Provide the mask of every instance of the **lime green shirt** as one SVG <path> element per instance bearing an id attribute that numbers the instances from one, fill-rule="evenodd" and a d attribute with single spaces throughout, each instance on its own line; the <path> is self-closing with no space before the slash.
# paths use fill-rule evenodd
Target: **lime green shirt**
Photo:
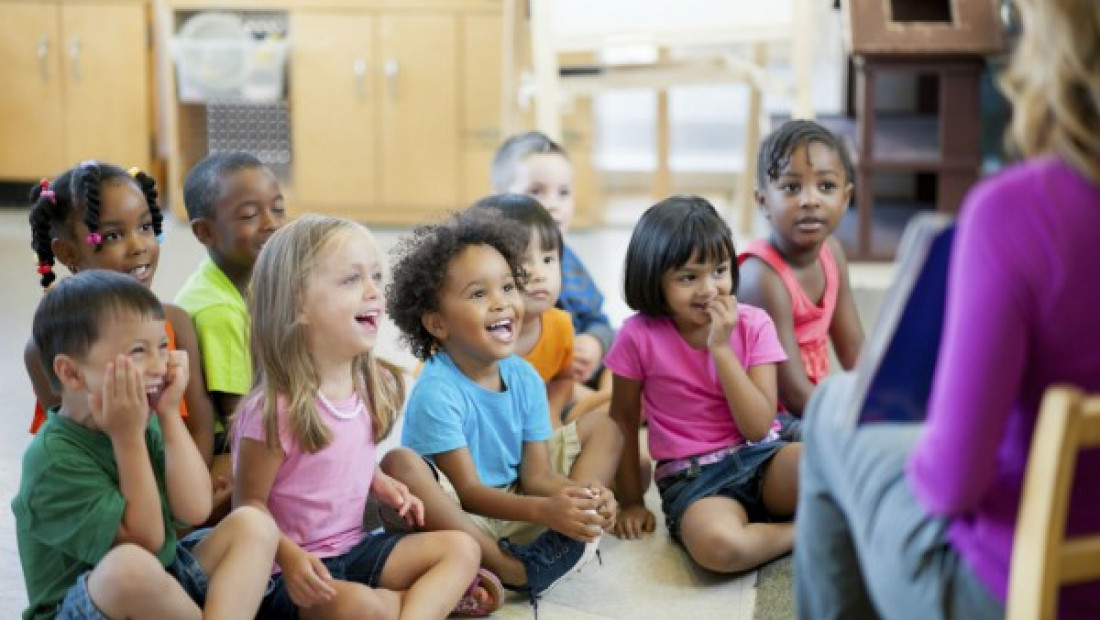
<path id="1" fill-rule="evenodd" d="M 93 568 L 113 546 L 122 521 L 125 502 L 120 490 L 118 470 L 111 441 L 106 434 L 77 424 L 53 410 L 24 453 L 19 490 L 12 503 L 19 553 L 30 604 L 22 615 L 24 620 L 50 620 L 56 616 L 58 606 L 81 574 Z M 159 424 L 154 415 L 146 431 L 146 442 L 160 497 L 164 526 L 164 544 L 157 553 L 158 560 L 165 568 L 175 560 L 177 542 L 166 492 L 164 445 Z"/>
<path id="2" fill-rule="evenodd" d="M 183 285 L 175 300 L 193 319 L 202 357 L 202 364 L 207 390 L 245 396 L 252 388 L 252 363 L 249 344 L 250 319 L 246 303 L 237 289 L 221 269 L 207 257 Z"/>

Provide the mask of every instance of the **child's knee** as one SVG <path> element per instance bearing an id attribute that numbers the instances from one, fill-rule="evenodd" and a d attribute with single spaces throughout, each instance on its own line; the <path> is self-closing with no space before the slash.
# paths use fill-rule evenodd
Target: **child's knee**
<path id="1" fill-rule="evenodd" d="M 454 530 L 435 532 L 442 536 L 441 544 L 446 545 L 447 550 L 464 564 L 468 564 L 476 568 L 481 563 L 481 548 L 475 539 L 467 533 Z"/>
<path id="2" fill-rule="evenodd" d="M 430 475 L 427 465 L 417 453 L 407 448 L 401 447 L 396 447 L 387 452 L 380 461 L 380 468 L 386 474 L 403 481 L 410 477 L 414 477 L 418 475 Z"/>
<path id="3" fill-rule="evenodd" d="M 117 609 L 120 604 L 133 600 L 143 600 L 163 593 L 168 581 L 174 582 L 154 555 L 139 545 L 126 543 L 118 546 L 109 551 L 97 565 L 88 579 L 87 586 L 93 601 L 103 609 Z"/>
<path id="4" fill-rule="evenodd" d="M 274 548 L 278 543 L 280 536 L 280 532 L 273 518 L 267 513 L 251 506 L 241 506 L 232 511 L 217 527 L 218 530 L 226 530 L 232 533 L 233 540 L 238 542 L 246 540 L 248 545 L 261 545 L 265 548 Z"/>

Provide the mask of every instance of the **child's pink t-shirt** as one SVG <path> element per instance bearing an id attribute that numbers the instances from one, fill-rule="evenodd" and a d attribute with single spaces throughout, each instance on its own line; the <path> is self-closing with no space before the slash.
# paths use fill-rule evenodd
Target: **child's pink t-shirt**
<path id="1" fill-rule="evenodd" d="M 642 403 L 649 422 L 649 444 L 651 455 L 658 460 L 674 459 L 711 452 L 723 448 L 744 443 L 745 439 L 735 424 L 719 379 L 713 358 L 707 349 L 694 349 L 680 336 L 671 318 L 654 318 L 636 314 L 625 321 L 604 361 L 605 365 L 616 375 L 642 382 Z M 730 343 L 735 355 L 745 368 L 784 361 L 787 357 L 779 341 L 772 320 L 763 310 L 739 303 L 737 324 L 731 334 Z M 778 430 L 779 422 L 773 422 L 773 429 Z"/>
<path id="2" fill-rule="evenodd" d="M 827 243 L 822 245 L 819 257 L 824 275 L 825 287 L 821 300 L 816 303 L 807 296 L 791 268 L 767 240 L 758 240 L 749 244 L 738 258 L 739 265 L 751 256 L 759 257 L 780 277 L 791 298 L 792 316 L 795 337 L 806 374 L 813 384 L 817 384 L 829 373 L 829 332 L 836 309 L 839 289 L 839 273 L 835 259 Z"/>
<path id="3" fill-rule="evenodd" d="M 364 538 L 363 516 L 376 465 L 376 448 L 368 409 L 364 408 L 361 414 L 346 419 L 333 414 L 317 399 L 317 410 L 331 432 L 331 443 L 314 454 L 303 451 L 290 433 L 285 420 L 285 401 L 280 397 L 279 418 L 280 444 L 286 456 L 277 473 L 269 494 L 267 506 L 280 531 L 305 550 L 321 558 L 334 557 L 346 553 Z M 262 398 L 254 395 L 242 406 L 233 445 L 234 475 L 238 475 L 239 444 L 243 437 L 264 443 L 266 437 L 262 420 Z M 330 403 L 340 414 L 354 413 L 359 405 L 358 395 Z"/>

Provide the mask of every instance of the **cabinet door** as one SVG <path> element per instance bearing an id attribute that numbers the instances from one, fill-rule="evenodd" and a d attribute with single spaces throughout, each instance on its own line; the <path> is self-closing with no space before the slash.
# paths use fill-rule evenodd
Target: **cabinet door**
<path id="1" fill-rule="evenodd" d="M 57 175 L 65 165 L 62 146 L 64 138 L 63 93 L 60 83 L 58 52 L 60 44 L 57 5 L 35 2 L 0 3 L 0 104 L 0 178 L 22 180 Z"/>
<path id="2" fill-rule="evenodd" d="M 151 154 L 151 134 L 150 59 L 145 5 L 135 3 L 96 3 L 68 3 L 61 8 L 62 68 L 65 97 L 65 158 L 68 165 L 91 158 L 116 164 L 126 168 L 136 165 L 148 170 Z"/>
<path id="3" fill-rule="evenodd" d="M 490 168 L 493 153 L 504 137 L 501 130 L 502 100 L 502 48 L 503 44 L 502 19 L 499 14 L 478 14 L 462 17 L 462 72 L 460 81 L 462 94 L 463 124 L 461 139 L 462 187 L 463 203 L 469 203 L 491 193 Z"/>
<path id="4" fill-rule="evenodd" d="M 366 219 L 368 214 L 361 210 L 375 204 L 376 188 L 376 145 L 372 99 L 377 82 L 371 79 L 371 73 L 377 69 L 372 62 L 373 18 L 359 13 L 343 13 L 296 11 L 291 13 L 290 100 L 293 159 L 293 193 L 301 207 Z"/>
<path id="5" fill-rule="evenodd" d="M 382 145 L 381 201 L 385 207 L 431 211 L 459 208 L 459 194 L 458 137 L 460 129 L 457 81 L 457 37 L 456 16 L 408 13 L 380 16 L 381 56 L 380 60 L 382 69 L 380 98 Z"/>

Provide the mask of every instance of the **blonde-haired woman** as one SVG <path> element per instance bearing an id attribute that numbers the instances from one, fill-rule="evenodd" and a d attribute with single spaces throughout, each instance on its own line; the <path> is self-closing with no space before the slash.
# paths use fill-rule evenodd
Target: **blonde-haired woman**
<path id="1" fill-rule="evenodd" d="M 1013 539 L 1024 469 L 1041 397 L 1047 386 L 1063 381 L 1100 392 L 1100 327 L 1095 318 L 1100 301 L 1096 272 L 1100 257 L 1100 2 L 1089 0 L 1017 0 L 1023 28 L 1018 48 L 1001 84 L 1013 105 L 1012 143 L 1028 159 L 975 186 L 964 204 L 954 242 L 944 333 L 926 422 L 922 425 L 868 425 L 853 431 L 835 421 L 849 406 L 853 376 L 835 377 L 816 391 L 807 411 L 795 552 L 797 599 L 801 618 L 957 618 L 1003 618 Z M 1100 455 L 1089 454 L 1079 462 L 1068 522 L 1069 533 L 1100 529 Z M 1062 589 L 1059 618 L 1094 618 L 1100 608 L 1100 587 L 1091 584 Z"/>

